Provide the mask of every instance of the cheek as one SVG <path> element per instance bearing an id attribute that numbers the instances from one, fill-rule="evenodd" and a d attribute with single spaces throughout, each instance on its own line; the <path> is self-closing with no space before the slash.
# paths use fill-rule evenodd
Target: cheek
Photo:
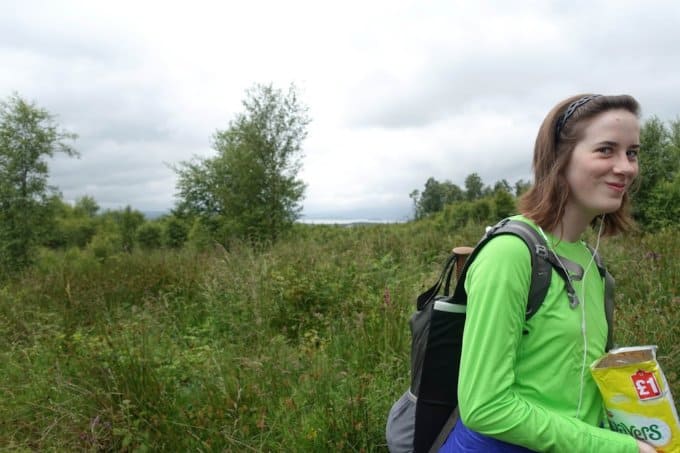
<path id="1" fill-rule="evenodd" d="M 639 163 L 636 161 L 633 166 L 633 170 L 632 175 L 633 178 L 637 177 L 639 173 Z"/>
<path id="2" fill-rule="evenodd" d="M 575 192 L 582 192 L 584 191 L 589 192 L 594 185 L 593 183 L 593 179 L 584 174 L 578 174 L 572 179 L 572 183 L 570 185 L 570 189 Z"/>
<path id="3" fill-rule="evenodd" d="M 571 165 L 567 170 L 565 174 L 567 183 L 571 191 L 579 191 L 590 186 L 589 182 L 592 178 L 591 172 L 579 166 Z"/>

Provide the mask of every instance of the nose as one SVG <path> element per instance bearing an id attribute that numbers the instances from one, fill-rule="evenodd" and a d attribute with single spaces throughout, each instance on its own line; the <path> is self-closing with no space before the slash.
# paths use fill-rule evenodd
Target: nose
<path id="1" fill-rule="evenodd" d="M 638 164 L 637 160 L 630 160 L 625 151 L 624 152 L 618 153 L 615 161 L 613 170 L 615 174 L 622 174 L 632 178 L 636 176 L 638 172 Z"/>

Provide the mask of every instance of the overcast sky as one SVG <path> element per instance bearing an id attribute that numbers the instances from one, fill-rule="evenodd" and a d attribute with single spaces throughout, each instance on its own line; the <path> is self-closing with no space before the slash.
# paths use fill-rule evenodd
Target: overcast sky
<path id="1" fill-rule="evenodd" d="M 59 124 L 80 136 L 74 144 L 81 159 L 57 158 L 51 162 L 51 181 L 68 201 L 89 194 L 106 210 L 130 205 L 139 210 L 168 210 L 174 205 L 175 175 L 168 165 L 199 156 L 212 156 L 211 136 L 240 112 L 245 90 L 259 82 L 283 88 L 296 84 L 312 118 L 300 177 L 307 183 L 304 213 L 307 217 L 404 219 L 412 214 L 410 191 L 421 189 L 429 176 L 462 185 L 467 174 L 477 171 L 487 185 L 499 180 L 529 179 L 532 148 L 538 127 L 548 110 L 562 98 L 582 92 L 635 95 L 643 107 L 643 118 L 655 115 L 667 121 L 680 115 L 680 1 L 664 1 L 347 1 L 115 1 L 0 1 L 0 98 L 15 93 L 56 115 Z"/>

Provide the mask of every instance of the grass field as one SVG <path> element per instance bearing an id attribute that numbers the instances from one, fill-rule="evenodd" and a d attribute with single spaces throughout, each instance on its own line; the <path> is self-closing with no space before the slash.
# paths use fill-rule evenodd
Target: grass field
<path id="1" fill-rule="evenodd" d="M 259 251 L 239 244 L 205 253 L 161 250 L 118 255 L 102 260 L 80 250 L 44 251 L 37 265 L 0 289 L 0 449 L 24 451 L 385 451 L 384 422 L 392 402 L 407 388 L 410 339 L 407 325 L 416 295 L 434 280 L 449 249 L 456 245 L 473 245 L 484 230 L 482 224 L 453 231 L 437 222 L 422 221 L 405 224 L 353 227 L 297 225 L 289 238 Z M 620 344 L 658 344 L 659 358 L 676 396 L 680 399 L 680 232 L 676 229 L 603 241 L 600 250 L 617 281 L 617 339 Z"/>

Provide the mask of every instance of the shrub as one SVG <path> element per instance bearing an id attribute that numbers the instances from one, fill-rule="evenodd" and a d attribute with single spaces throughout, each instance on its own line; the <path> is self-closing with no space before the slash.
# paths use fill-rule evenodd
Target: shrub
<path id="1" fill-rule="evenodd" d="M 164 241 L 165 245 L 171 248 L 181 248 L 187 240 L 188 236 L 188 229 L 185 223 L 177 218 L 173 216 L 166 221 L 164 233 L 165 231 Z"/>
<path id="2" fill-rule="evenodd" d="M 139 227 L 136 232 L 136 238 L 137 242 L 141 248 L 147 250 L 160 248 L 162 243 L 162 230 L 159 224 L 150 222 L 146 222 Z"/>

